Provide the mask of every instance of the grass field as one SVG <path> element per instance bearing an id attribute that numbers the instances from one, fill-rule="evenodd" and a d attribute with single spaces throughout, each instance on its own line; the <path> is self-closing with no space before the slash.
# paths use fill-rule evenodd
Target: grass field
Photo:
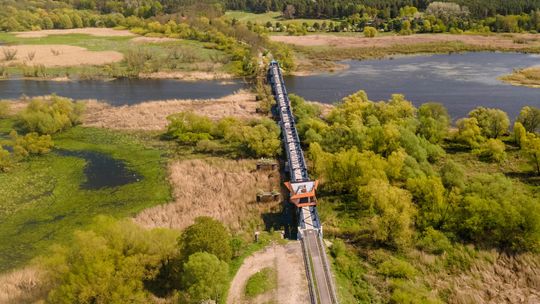
<path id="1" fill-rule="evenodd" d="M 65 45 L 82 47 L 92 51 L 116 51 L 126 55 L 135 52 L 150 54 L 153 60 L 149 60 L 150 70 L 163 71 L 184 71 L 227 72 L 228 55 L 221 51 L 207 48 L 201 42 L 189 40 L 164 41 L 159 43 L 139 42 L 132 41 L 134 36 L 100 37 L 83 34 L 52 35 L 38 38 L 22 38 L 10 33 L 0 33 L 0 42 L 9 45 Z M 47 71 L 51 78 L 68 75 L 83 75 L 87 77 L 96 76 L 107 76 L 107 72 L 103 67 L 87 66 L 75 66 L 71 67 L 48 67 Z M 23 74 L 23 67 L 19 64 L 8 67 L 8 74 L 13 75 Z M 121 62 L 118 67 L 125 68 L 127 63 Z"/>
<path id="2" fill-rule="evenodd" d="M 245 295 L 249 298 L 253 298 L 259 295 L 264 294 L 277 288 L 277 273 L 275 268 L 270 267 L 266 267 L 261 270 L 253 275 L 249 278 L 246 284 L 245 291 Z"/>
<path id="3" fill-rule="evenodd" d="M 227 11 L 224 16 L 233 19 L 237 19 L 238 21 L 247 23 L 249 21 L 253 23 L 262 24 L 266 23 L 269 21 L 273 23 L 278 22 L 285 24 L 294 23 L 301 24 L 305 22 L 310 25 L 316 22 L 319 23 L 333 21 L 329 19 L 287 19 L 283 18 L 281 12 L 269 12 L 258 14 L 248 12 L 240 11 Z"/>
<path id="4" fill-rule="evenodd" d="M 45 248 L 55 243 L 67 241 L 75 229 L 85 227 L 97 214 L 106 214 L 118 217 L 131 216 L 145 208 L 170 201 L 171 197 L 162 150 L 150 147 L 132 135 L 100 129 L 77 127 L 53 137 L 56 148 L 70 150 L 89 150 L 108 154 L 117 159 L 125 161 L 128 167 L 143 177 L 140 181 L 114 188 L 104 188 L 97 190 L 84 190 L 79 187 L 86 180 L 83 171 L 86 162 L 80 158 L 60 156 L 53 152 L 43 156 L 32 157 L 27 161 L 19 163 L 8 173 L 0 174 L 0 251 L 0 272 L 22 265 L 35 256 L 44 252 Z M 0 124 L 0 134 L 6 134 L 12 127 L 9 120 L 3 120 Z"/>

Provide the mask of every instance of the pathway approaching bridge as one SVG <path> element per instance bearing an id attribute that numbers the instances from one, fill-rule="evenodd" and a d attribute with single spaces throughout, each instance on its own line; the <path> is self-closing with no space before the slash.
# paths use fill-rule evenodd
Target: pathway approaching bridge
<path id="1" fill-rule="evenodd" d="M 308 172 L 296 127 L 290 103 L 279 65 L 277 61 L 271 61 L 268 71 L 268 81 L 271 86 L 277 105 L 277 110 L 284 148 L 287 156 L 286 170 L 289 174 L 290 180 L 285 183 L 290 192 L 289 201 L 296 206 L 298 217 L 298 237 L 302 245 L 312 304 L 337 304 L 338 302 L 322 236 L 323 231 L 317 210 L 317 201 L 315 193 L 319 182 L 309 178 Z"/>

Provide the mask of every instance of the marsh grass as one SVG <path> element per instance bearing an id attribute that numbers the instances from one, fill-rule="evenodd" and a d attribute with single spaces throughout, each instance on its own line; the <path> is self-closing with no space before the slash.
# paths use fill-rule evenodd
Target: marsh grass
<path id="1" fill-rule="evenodd" d="M 514 70 L 511 74 L 500 77 L 500 80 L 507 82 L 514 85 L 526 86 L 533 87 L 540 87 L 540 67 L 533 67 L 529 68 L 521 69 Z"/>
<path id="2" fill-rule="evenodd" d="M 84 170 L 85 160 L 75 157 L 65 157 L 53 152 L 44 156 L 32 157 L 26 161 L 17 165 L 8 173 L 0 175 L 0 196 L 4 199 L 0 200 L 0 272 L 19 266 L 41 253 L 52 244 L 67 241 L 73 230 L 82 228 L 89 223 L 93 217 L 99 214 L 106 214 L 119 217 L 131 216 L 146 208 L 170 201 L 170 190 L 166 177 L 165 162 L 162 156 L 163 152 L 138 139 L 132 135 L 100 129 L 78 127 L 54 136 L 55 148 L 75 151 L 88 150 L 107 154 L 117 159 L 125 161 L 129 169 L 142 176 L 141 181 L 114 188 L 104 188 L 96 190 L 83 190 L 80 186 L 85 180 Z M 8 133 L 12 126 L 1 124 L 0 133 Z M 151 138 L 145 138 L 151 143 Z"/>

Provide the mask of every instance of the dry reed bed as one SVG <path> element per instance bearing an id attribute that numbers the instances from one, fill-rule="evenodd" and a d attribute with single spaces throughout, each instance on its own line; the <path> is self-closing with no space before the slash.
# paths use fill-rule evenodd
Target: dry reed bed
<path id="1" fill-rule="evenodd" d="M 84 121 L 86 126 L 125 130 L 161 130 L 165 129 L 168 123 L 167 116 L 183 111 L 192 111 L 197 114 L 207 116 L 212 119 L 216 120 L 228 116 L 233 116 L 238 118 L 247 119 L 260 117 L 256 112 L 257 105 L 254 94 L 244 91 L 240 91 L 234 94 L 217 99 L 199 100 L 179 100 L 157 101 L 146 102 L 134 105 L 116 107 L 105 103 L 94 101 L 88 101 Z"/>
<path id="2" fill-rule="evenodd" d="M 4 274 L 0 274 L 0 303 L 6 304 L 35 303 L 46 296 L 47 288 L 42 284 L 43 280 L 41 272 L 35 268 L 29 266 L 22 269 L 12 271 Z"/>
<path id="3" fill-rule="evenodd" d="M 485 252 L 486 256 L 481 260 L 477 260 L 470 271 L 463 272 L 458 275 L 446 277 L 435 276 L 434 280 L 438 290 L 451 290 L 447 303 L 456 304 L 463 304 L 474 303 L 478 304 L 499 303 L 510 303 L 514 304 L 523 303 L 533 304 L 540 303 L 540 256 L 532 254 L 510 255 L 493 251 L 494 252 Z"/>
<path id="4" fill-rule="evenodd" d="M 230 160 L 214 158 L 177 161 L 170 165 L 170 181 L 173 187 L 174 202 L 164 205 L 156 206 L 145 210 L 135 217 L 135 221 L 145 227 L 164 227 L 178 229 L 183 229 L 191 224 L 196 217 L 203 216 L 210 216 L 220 221 L 235 231 L 250 225 L 255 229 L 263 228 L 260 214 L 271 211 L 279 212 L 280 202 L 256 203 L 256 195 L 259 190 L 268 191 L 279 186 L 279 175 L 277 171 L 272 173 L 256 171 L 256 162 L 252 160 Z"/>

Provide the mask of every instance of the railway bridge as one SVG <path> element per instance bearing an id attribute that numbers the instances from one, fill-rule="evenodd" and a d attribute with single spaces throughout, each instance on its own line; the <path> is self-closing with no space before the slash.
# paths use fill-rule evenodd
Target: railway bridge
<path id="1" fill-rule="evenodd" d="M 308 172 L 296 127 L 294 117 L 278 61 L 272 61 L 268 69 L 267 79 L 272 88 L 273 94 L 275 98 L 284 149 L 287 157 L 286 170 L 289 175 L 289 181 L 285 183 L 289 191 L 289 201 L 296 206 L 298 225 L 298 238 L 301 242 L 303 251 L 306 272 L 308 279 L 311 300 L 311 304 L 338 304 L 337 296 L 326 253 L 322 236 L 323 228 L 317 210 L 316 190 L 319 182 L 309 178 Z"/>

